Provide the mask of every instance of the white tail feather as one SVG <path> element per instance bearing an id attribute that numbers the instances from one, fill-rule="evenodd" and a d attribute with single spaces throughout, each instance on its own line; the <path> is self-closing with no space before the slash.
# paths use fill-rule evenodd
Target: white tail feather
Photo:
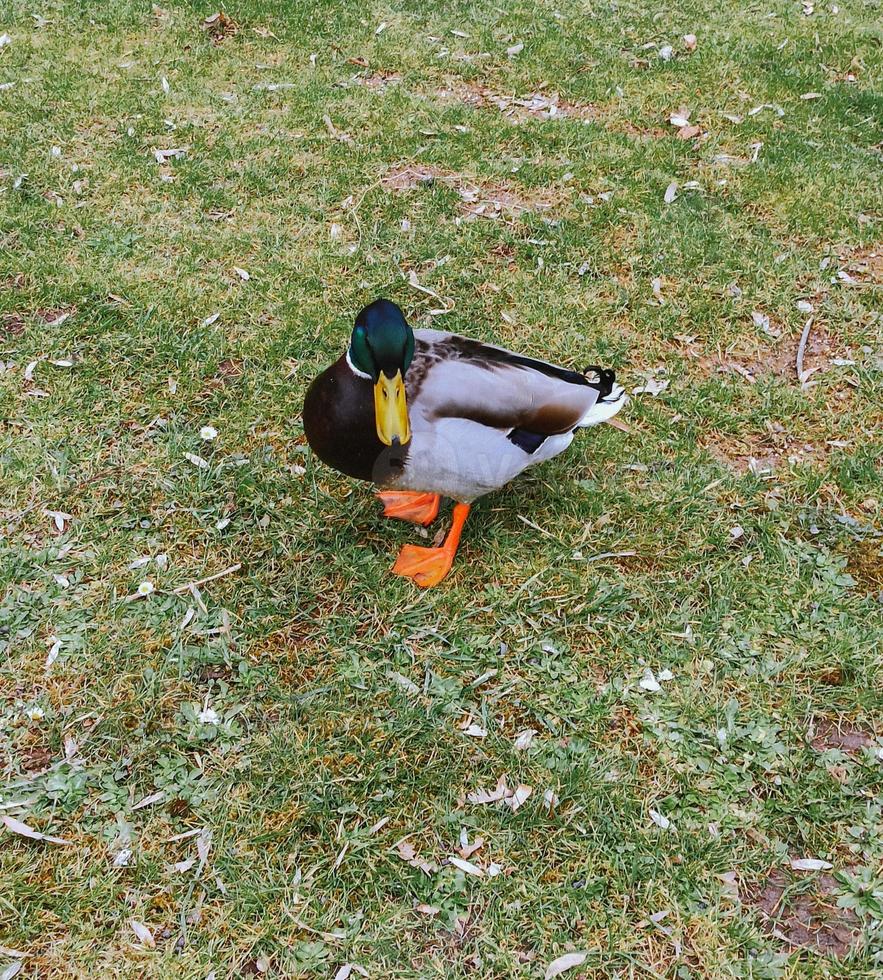
<path id="1" fill-rule="evenodd" d="M 614 416 L 624 407 L 628 400 L 624 390 L 619 384 L 614 383 L 609 394 L 596 402 L 582 418 L 577 427 L 592 427 L 608 420 Z"/>

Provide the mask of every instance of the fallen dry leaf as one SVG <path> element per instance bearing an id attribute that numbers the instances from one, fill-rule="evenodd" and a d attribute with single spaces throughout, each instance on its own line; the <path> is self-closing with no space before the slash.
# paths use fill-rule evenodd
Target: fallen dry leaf
<path id="1" fill-rule="evenodd" d="M 514 744 L 515 751 L 526 751 L 530 746 L 534 737 L 537 733 L 537 730 L 530 728 L 523 730 L 517 734 Z"/>
<path id="2" fill-rule="evenodd" d="M 511 808 L 514 813 L 519 809 L 532 793 L 532 787 L 525 784 L 519 784 L 511 796 L 506 797 L 506 802 Z"/>
<path id="3" fill-rule="evenodd" d="M 467 801 L 474 804 L 486 804 L 493 803 L 506 798 L 509 794 L 505 774 L 499 778 L 496 787 L 492 790 L 479 790 L 472 792 L 467 795 Z"/>
<path id="4" fill-rule="evenodd" d="M 461 846 L 458 850 L 460 857 L 467 860 L 473 854 L 483 847 L 484 843 L 484 839 L 478 836 L 472 844 L 468 844 L 468 842 L 462 841 Z"/>
<path id="5" fill-rule="evenodd" d="M 30 839 L 63 845 L 70 845 L 74 842 L 37 831 L 28 825 L 9 815 L 1 815 L 0 820 L 6 827 L 11 832 Z"/>

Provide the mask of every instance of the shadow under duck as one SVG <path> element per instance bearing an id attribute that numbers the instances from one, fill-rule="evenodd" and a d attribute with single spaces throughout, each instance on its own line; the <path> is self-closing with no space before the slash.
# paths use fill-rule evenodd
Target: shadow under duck
<path id="1" fill-rule="evenodd" d="M 472 501 L 502 487 L 527 468 L 564 452 L 578 430 L 610 420 L 628 401 L 612 370 L 591 366 L 581 373 L 457 335 L 430 329 L 411 329 L 397 304 L 380 298 L 358 313 L 347 352 L 315 379 L 307 391 L 303 412 L 304 432 L 313 451 L 324 462 L 345 475 L 377 484 L 385 515 L 428 526 L 436 517 L 441 496 L 455 500 L 452 527 L 441 547 L 404 546 L 392 570 L 424 587 L 437 585 L 450 570 Z"/>

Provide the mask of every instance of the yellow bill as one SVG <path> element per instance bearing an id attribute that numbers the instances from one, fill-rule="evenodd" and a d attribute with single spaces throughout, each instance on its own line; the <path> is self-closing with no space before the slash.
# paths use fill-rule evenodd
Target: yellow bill
<path id="1" fill-rule="evenodd" d="M 405 387 L 401 372 L 397 372 L 393 378 L 389 378 L 381 371 L 379 378 L 374 387 L 374 397 L 377 435 L 382 443 L 392 445 L 395 438 L 402 444 L 408 443 L 411 437 L 405 391 Z"/>

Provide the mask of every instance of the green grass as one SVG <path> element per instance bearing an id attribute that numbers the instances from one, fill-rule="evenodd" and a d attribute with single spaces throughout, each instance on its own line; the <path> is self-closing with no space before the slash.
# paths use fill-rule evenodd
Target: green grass
<path id="1" fill-rule="evenodd" d="M 26 953 L 20 977 L 229 977 L 330 977 L 351 961 L 376 978 L 537 977 L 564 951 L 589 951 L 573 978 L 871 978 L 883 970 L 881 455 L 883 451 L 882 27 L 879 2 L 797 3 L 574 4 L 504 0 L 494 4 L 244 2 L 228 7 L 238 30 L 216 44 L 201 25 L 211 3 L 0 3 L 0 86 L 0 193 L 0 812 L 73 842 L 65 847 L 0 831 L 0 944 Z M 611 364 L 631 390 L 659 367 L 670 384 L 656 397 L 637 395 L 621 417 L 631 429 L 584 432 L 570 452 L 475 506 L 452 576 L 427 594 L 388 573 L 398 548 L 418 532 L 381 519 L 369 489 L 338 477 L 309 456 L 299 416 L 306 383 L 343 349 L 356 311 L 381 293 L 401 303 L 413 324 L 447 328 L 573 365 Z M 836 958 L 789 945 L 766 928 L 756 898 L 773 870 L 800 856 L 833 864 L 829 901 L 859 906 L 853 947 Z M 558 94 L 593 118 L 513 118 L 440 90 Z M 456 182 L 554 200 L 551 210 L 466 221 Z M 503 775 L 534 790 L 519 811 L 466 801 Z M 390 167 L 432 166 L 452 179 L 396 194 L 381 182 Z M 478 880 L 448 864 L 463 828 L 486 843 L 470 860 L 503 872 Z M 867 735 L 865 748 L 820 751 L 809 743 L 827 719 Z M 794 372 L 802 299 L 815 304 L 806 366 L 820 368 L 802 389 Z M 667 117 L 684 106 L 706 136 L 679 141 Z M 408 285 L 410 270 L 455 308 L 432 318 L 438 301 Z M 655 695 L 638 686 L 646 668 L 673 673 Z M 173 590 L 237 564 L 242 568 L 193 592 Z M 406 835 L 428 871 L 410 866 L 396 847 Z M 186 157 L 157 165 L 154 149 L 188 147 Z M 150 928 L 156 948 L 139 945 L 130 918 Z M 401 76 L 384 87 L 358 83 L 381 71 Z M 459 729 L 469 714 L 488 736 L 472 739 Z M 752 311 L 768 314 L 776 340 L 753 323 Z M 771 476 L 750 471 L 751 457 L 776 465 Z M 528 727 L 537 733 L 525 752 L 513 740 Z M 157 591 L 127 602 L 144 579 Z M 819 883 L 802 872 L 795 890 Z"/>

